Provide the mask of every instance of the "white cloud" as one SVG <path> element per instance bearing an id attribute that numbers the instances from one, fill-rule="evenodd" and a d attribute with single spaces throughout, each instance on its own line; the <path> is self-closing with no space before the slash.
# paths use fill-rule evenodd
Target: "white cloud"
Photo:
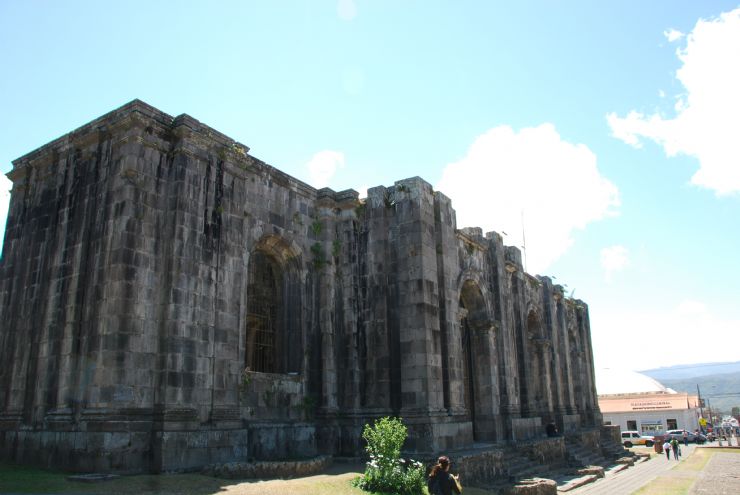
<path id="1" fill-rule="evenodd" d="M 639 370 L 673 365 L 706 362 L 737 361 L 737 346 L 724 343 L 734 343 L 740 330 L 740 319 L 717 314 L 704 302 L 684 299 L 673 307 L 646 311 L 630 310 L 609 314 L 605 312 L 591 312 L 590 318 L 595 358 L 598 367 L 606 367 Z"/>
<path id="2" fill-rule="evenodd" d="M 308 183 L 317 188 L 328 187 L 337 170 L 344 167 L 345 161 L 345 157 L 342 152 L 330 150 L 324 150 L 316 153 L 306 165 L 310 178 Z"/>
<path id="3" fill-rule="evenodd" d="M 6 223 L 9 208 L 10 196 L 10 190 L 12 187 L 12 183 L 4 174 L 0 173 L 0 252 L 2 248 Z"/>
<path id="4" fill-rule="evenodd" d="M 337 5 L 337 14 L 339 18 L 345 21 L 350 21 L 356 17 L 357 13 L 357 9 L 356 4 L 354 0 L 338 0 Z"/>
<path id="5" fill-rule="evenodd" d="M 629 266 L 628 249 L 620 245 L 616 245 L 601 249 L 600 255 L 602 267 L 604 268 L 606 281 L 611 282 L 613 274 Z"/>
<path id="6" fill-rule="evenodd" d="M 693 30 L 686 38 L 686 47 L 676 51 L 682 65 L 675 75 L 685 89 L 685 93 L 678 97 L 675 107 L 675 117 L 669 118 L 659 114 L 646 115 L 635 110 L 630 111 L 624 119 L 611 112 L 607 117 L 613 136 L 635 147 L 640 147 L 642 138 L 654 141 L 663 147 L 666 154 L 670 157 L 682 154 L 698 158 L 700 168 L 691 179 L 692 184 L 714 190 L 719 196 L 740 191 L 740 164 L 737 159 L 740 153 L 740 66 L 737 62 L 740 58 L 740 8 L 711 20 L 699 20 Z"/>
<path id="7" fill-rule="evenodd" d="M 583 229 L 589 223 L 615 213 L 614 207 L 620 205 L 617 187 L 599 174 L 596 157 L 584 144 L 573 144 L 562 140 L 553 125 L 547 123 L 533 128 L 525 128 L 517 132 L 507 125 L 491 129 L 475 139 L 464 158 L 457 162 L 447 165 L 436 188 L 450 197 L 456 210 L 458 227 L 477 226 L 486 231 L 506 232 L 505 242 L 510 245 L 522 246 L 522 216 L 525 230 L 527 266 L 529 272 L 540 273 L 565 252 L 572 243 L 571 233 L 576 229 Z"/>
<path id="8" fill-rule="evenodd" d="M 355 189 L 358 191 L 360 199 L 367 198 L 367 193 L 369 186 L 365 184 L 359 186 Z"/>
<path id="9" fill-rule="evenodd" d="M 685 36 L 682 32 L 672 28 L 670 28 L 663 33 L 666 38 L 669 42 L 673 42 L 678 40 L 684 37 Z"/>

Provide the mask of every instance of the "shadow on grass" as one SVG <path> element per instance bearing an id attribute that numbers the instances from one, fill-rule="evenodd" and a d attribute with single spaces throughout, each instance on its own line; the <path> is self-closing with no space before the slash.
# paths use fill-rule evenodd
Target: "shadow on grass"
<path id="1" fill-rule="evenodd" d="M 4 463 L 0 465 L 0 493 L 89 493 L 132 494 L 136 493 L 151 494 L 160 494 L 179 493 L 191 495 L 203 495 L 220 493 L 225 491 L 224 487 L 234 483 L 229 480 L 216 479 L 196 474 L 156 475 L 140 475 L 122 476 L 113 480 L 91 483 L 66 480 L 70 473 L 50 470 L 45 470 Z"/>
<path id="2" fill-rule="evenodd" d="M 352 486 L 350 481 L 361 473 L 353 466 L 335 465 L 323 474 L 286 480 L 235 480 L 216 478 L 194 474 L 128 475 L 107 481 L 88 483 L 66 480 L 70 473 L 0 463 L 0 493 L 67 494 L 137 494 L 152 495 L 156 494 L 211 495 L 220 494 L 237 495 L 383 495 L 381 494 L 370 494 Z M 494 492 L 469 487 L 464 490 L 469 495 L 488 495 Z"/>

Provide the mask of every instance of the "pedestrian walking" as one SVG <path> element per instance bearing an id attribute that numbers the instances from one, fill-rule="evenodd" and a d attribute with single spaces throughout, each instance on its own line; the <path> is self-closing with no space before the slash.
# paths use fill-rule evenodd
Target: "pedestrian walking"
<path id="1" fill-rule="evenodd" d="M 667 438 L 663 445 L 663 449 L 666 455 L 666 459 L 669 460 L 670 460 L 671 447 L 671 444 Z"/>
<path id="2" fill-rule="evenodd" d="M 671 441 L 671 446 L 674 456 L 674 460 L 679 460 L 679 443 L 677 439 L 673 438 Z"/>
<path id="3" fill-rule="evenodd" d="M 682 434 L 683 438 L 684 446 L 688 446 L 688 434 L 687 430 L 684 429 Z"/>

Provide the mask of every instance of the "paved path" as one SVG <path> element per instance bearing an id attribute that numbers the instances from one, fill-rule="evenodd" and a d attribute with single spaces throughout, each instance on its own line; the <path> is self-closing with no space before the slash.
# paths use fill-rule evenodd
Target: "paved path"
<path id="1" fill-rule="evenodd" d="M 681 461 L 667 460 L 664 454 L 659 454 L 647 461 L 643 461 L 630 468 L 617 473 L 608 475 L 604 478 L 592 483 L 568 492 L 568 495 L 629 495 L 660 475 L 675 467 Z M 687 458 L 695 449 L 695 445 L 681 446 L 682 455 L 681 459 Z"/>
<path id="2" fill-rule="evenodd" d="M 726 452 L 718 451 L 712 457 L 700 474 L 696 482 L 689 493 L 692 495 L 735 495 L 740 494 L 740 452 Z"/>

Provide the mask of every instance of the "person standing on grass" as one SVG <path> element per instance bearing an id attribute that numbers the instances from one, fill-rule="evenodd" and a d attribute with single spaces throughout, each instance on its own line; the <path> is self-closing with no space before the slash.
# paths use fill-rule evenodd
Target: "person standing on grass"
<path id="1" fill-rule="evenodd" d="M 666 454 L 666 459 L 670 461 L 671 445 L 670 440 L 666 439 L 663 445 L 663 449 Z"/>
<path id="2" fill-rule="evenodd" d="M 671 447 L 673 451 L 674 457 L 675 460 L 679 460 L 679 443 L 677 439 L 673 438 L 670 443 L 671 443 Z"/>
<path id="3" fill-rule="evenodd" d="M 446 456 L 440 456 L 436 465 L 432 468 L 427 485 L 430 495 L 451 495 L 452 493 L 459 494 L 463 491 L 458 477 L 449 473 L 450 467 L 450 459 Z"/>

